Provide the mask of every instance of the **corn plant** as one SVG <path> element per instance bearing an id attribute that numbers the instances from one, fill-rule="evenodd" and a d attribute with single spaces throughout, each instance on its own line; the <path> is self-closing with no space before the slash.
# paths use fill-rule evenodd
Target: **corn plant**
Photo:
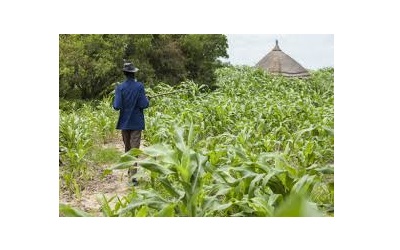
<path id="1" fill-rule="evenodd" d="M 192 148 L 195 138 L 193 131 L 193 125 L 189 125 L 188 135 L 184 136 L 184 130 L 180 127 L 175 128 L 174 147 L 158 144 L 144 149 L 143 153 L 148 157 L 143 160 L 136 160 L 135 155 L 143 152 L 139 150 L 131 150 L 125 157 L 121 164 L 119 164 L 114 168 L 126 168 L 130 166 L 134 163 L 138 163 L 142 167 L 150 171 L 154 174 L 152 179 L 156 179 L 159 186 L 154 182 L 152 182 L 152 190 L 138 190 L 139 199 L 135 200 L 129 205 L 121 213 L 139 208 L 145 206 L 162 212 L 156 215 L 172 215 L 177 213 L 183 216 L 197 216 L 202 213 L 199 209 L 199 203 L 201 203 L 204 169 L 206 161 L 206 157 L 192 150 Z M 163 189 L 162 193 L 155 189 Z"/>
<path id="2" fill-rule="evenodd" d="M 109 99 L 104 99 L 95 106 L 91 103 L 82 103 L 79 108 L 75 110 L 64 111 L 60 110 L 59 143 L 63 153 L 60 157 L 63 163 L 60 169 L 61 187 L 67 188 L 71 194 L 75 194 L 79 198 L 82 187 L 86 181 L 93 177 L 88 166 L 88 161 L 87 157 L 94 144 L 99 142 L 104 143 L 105 140 L 115 135 L 115 127 L 116 113 L 112 110 Z"/>
<path id="3" fill-rule="evenodd" d="M 88 170 L 85 158 L 92 144 L 88 131 L 87 124 L 81 117 L 74 113 L 70 113 L 72 114 L 60 116 L 60 148 L 63 148 L 64 153 L 62 157 L 64 163 L 60 169 L 60 175 L 63 180 L 64 185 L 72 194 L 76 194 L 79 198 L 81 189 L 80 184 L 81 180 L 84 180 L 90 178 L 90 174 Z"/>
<path id="4" fill-rule="evenodd" d="M 120 211 L 119 215 L 136 214 L 151 216 L 275 216 L 277 208 L 281 209 L 286 199 L 294 199 L 293 196 L 300 196 L 302 201 L 306 201 L 307 194 L 317 179 L 317 175 L 304 175 L 297 179 L 295 170 L 286 168 L 279 160 L 279 156 L 266 154 L 259 157 L 250 157 L 239 148 L 227 153 L 229 165 L 223 165 L 213 166 L 207 157 L 196 152 L 192 149 L 194 144 L 196 135 L 193 131 L 194 126 L 190 125 L 185 137 L 183 128 L 176 127 L 174 146 L 156 144 L 142 150 L 134 149 L 123 156 L 120 163 L 116 165 L 114 169 L 128 168 L 135 163 L 152 172 L 152 176 L 156 181 L 152 181 L 151 188 L 145 190 L 137 189 L 138 198 L 132 200 L 130 204 Z M 138 160 L 138 154 L 147 155 L 146 159 Z M 267 163 L 271 158 L 274 165 Z"/>
<path id="5" fill-rule="evenodd" d="M 296 203 L 299 207 L 310 206 L 325 214 L 333 212 L 334 204 L 333 180 L 334 150 L 334 112 L 333 69 L 325 69 L 313 72 L 309 79 L 290 79 L 272 75 L 257 69 L 246 67 L 228 67 L 217 70 L 217 89 L 208 93 L 201 87 L 188 80 L 179 86 L 183 91 L 170 95 L 161 96 L 151 100 L 149 109 L 145 110 L 146 128 L 143 135 L 150 146 L 141 150 L 133 150 L 122 157 L 117 168 L 125 168 L 136 162 L 149 172 L 150 181 L 136 188 L 136 194 L 125 207 L 113 211 L 110 215 L 139 216 L 275 216 L 293 213 L 283 207 Z M 75 113 L 84 122 L 88 124 L 85 129 L 92 143 L 98 143 L 93 134 L 94 130 L 102 139 L 112 136 L 112 124 L 116 122 L 116 113 L 110 109 L 109 100 L 94 108 L 82 105 L 80 111 Z M 173 91 L 177 89 L 164 84 L 160 84 L 146 90 L 149 95 Z M 71 176 L 71 184 L 76 177 Z"/>

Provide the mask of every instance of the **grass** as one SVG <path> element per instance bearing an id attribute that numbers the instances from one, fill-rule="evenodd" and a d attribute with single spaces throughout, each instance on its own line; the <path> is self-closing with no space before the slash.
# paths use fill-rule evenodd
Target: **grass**
<path id="1" fill-rule="evenodd" d="M 96 163 L 97 164 L 109 164 L 114 163 L 119 161 L 121 154 L 121 153 L 118 149 L 114 148 L 105 148 L 100 145 L 98 145 L 92 149 L 90 154 L 89 155 L 89 160 Z"/>

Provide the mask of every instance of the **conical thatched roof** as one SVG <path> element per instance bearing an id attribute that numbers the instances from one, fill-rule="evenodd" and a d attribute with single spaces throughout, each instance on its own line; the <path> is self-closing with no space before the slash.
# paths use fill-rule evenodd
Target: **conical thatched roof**
<path id="1" fill-rule="evenodd" d="M 278 41 L 276 39 L 276 44 L 274 48 L 256 64 L 256 66 L 274 74 L 279 74 L 284 76 L 295 77 L 308 77 L 309 75 L 308 71 L 297 62 L 288 55 L 281 50 L 278 45 Z"/>

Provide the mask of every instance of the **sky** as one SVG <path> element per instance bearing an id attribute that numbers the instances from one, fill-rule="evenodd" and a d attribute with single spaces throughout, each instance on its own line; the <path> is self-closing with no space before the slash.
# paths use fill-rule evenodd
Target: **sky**
<path id="1" fill-rule="evenodd" d="M 227 34 L 228 42 L 228 51 L 229 59 L 222 61 L 228 61 L 234 65 L 244 65 L 253 66 L 269 52 L 272 50 L 275 45 L 275 40 L 278 40 L 278 43 L 281 50 L 287 54 L 307 69 L 316 69 L 334 66 L 334 34 L 249 34 Z"/>

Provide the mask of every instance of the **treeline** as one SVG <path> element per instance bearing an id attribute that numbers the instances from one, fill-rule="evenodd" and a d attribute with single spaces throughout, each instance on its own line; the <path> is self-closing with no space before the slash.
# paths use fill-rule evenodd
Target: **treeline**
<path id="1" fill-rule="evenodd" d="M 59 39 L 59 97 L 69 99 L 94 99 L 99 98 L 108 93 L 114 88 L 113 84 L 122 81 L 124 77 L 121 71 L 124 59 L 132 62 L 140 69 L 137 74 L 137 79 L 151 86 L 161 82 L 173 85 L 178 84 L 182 81 L 189 79 L 201 84 L 212 86 L 215 81 L 214 71 L 223 64 L 218 58 L 228 58 L 227 51 L 228 46 L 226 36 L 217 34 L 159 34 L 155 35 L 149 34 L 140 35 L 98 34 L 89 35 L 73 34 L 60 34 Z"/>

